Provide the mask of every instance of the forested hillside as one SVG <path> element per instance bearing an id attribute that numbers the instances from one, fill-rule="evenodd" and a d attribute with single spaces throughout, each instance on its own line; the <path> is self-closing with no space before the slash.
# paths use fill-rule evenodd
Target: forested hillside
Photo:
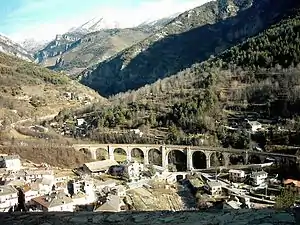
<path id="1" fill-rule="evenodd" d="M 237 1 L 229 0 L 223 1 L 219 0 L 210 2 L 204 5 L 184 13 L 180 15 L 163 28 L 145 40 L 129 48 L 112 58 L 99 64 L 97 68 L 92 68 L 84 72 L 81 77 L 82 83 L 98 91 L 103 95 L 107 96 L 132 89 L 137 89 L 143 86 L 177 73 L 187 68 L 189 68 L 194 64 L 208 59 L 220 53 L 228 48 L 237 44 L 267 28 L 271 25 L 279 21 L 295 7 L 299 2 L 293 0 L 279 1 L 271 0 Z"/>
<path id="2" fill-rule="evenodd" d="M 299 111 L 300 101 L 299 95 L 300 75 L 299 57 L 300 53 L 300 42 L 299 35 L 300 15 L 297 7 L 293 12 L 286 18 L 255 37 L 249 39 L 242 44 L 229 49 L 220 55 L 200 64 L 195 64 L 174 76 L 158 81 L 151 85 L 147 85 L 139 90 L 116 95 L 111 100 L 115 103 L 115 107 L 102 108 L 95 106 L 83 114 L 92 125 L 89 130 L 88 137 L 102 142 L 160 142 L 176 144 L 187 144 L 198 145 L 205 136 L 206 144 L 215 145 L 232 146 L 238 148 L 249 147 L 249 135 L 241 129 L 236 132 L 228 132 L 225 126 L 234 126 L 232 122 L 243 121 L 247 118 L 251 120 L 267 120 L 271 130 L 280 125 L 290 131 L 287 135 L 281 135 L 275 139 L 276 132 L 261 134 L 259 142 L 266 145 L 270 142 L 281 144 L 299 145 L 300 129 Z M 141 138 L 134 138 L 128 134 L 120 135 L 108 135 L 104 133 L 110 129 L 121 130 L 125 128 L 140 128 L 147 134 Z M 63 122 L 65 114 L 61 113 L 56 119 Z M 158 134 L 163 134 L 160 139 Z M 69 114 L 68 118 L 73 118 Z"/>

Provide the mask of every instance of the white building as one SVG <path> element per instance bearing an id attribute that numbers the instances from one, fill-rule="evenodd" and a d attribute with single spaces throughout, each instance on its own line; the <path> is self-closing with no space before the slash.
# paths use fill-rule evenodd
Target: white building
<path id="1" fill-rule="evenodd" d="M 139 135 L 141 138 L 143 136 L 143 132 L 142 132 L 138 129 L 131 129 L 130 132 L 132 132 L 136 135 Z"/>
<path id="2" fill-rule="evenodd" d="M 74 205 L 78 206 L 81 205 L 87 205 L 93 203 L 97 201 L 97 199 L 96 195 L 92 197 L 86 194 L 87 193 L 80 192 L 72 196 L 72 198 Z"/>
<path id="3" fill-rule="evenodd" d="M 262 129 L 262 124 L 257 121 L 252 121 L 246 120 L 247 122 L 247 127 L 250 128 L 251 132 L 253 133 L 257 132 Z"/>
<path id="4" fill-rule="evenodd" d="M 11 170 L 16 171 L 21 169 L 21 161 L 19 156 L 17 155 L 8 155 L 6 156 L 1 156 L 0 159 L 0 164 L 1 168 L 6 168 L 7 170 Z"/>
<path id="5" fill-rule="evenodd" d="M 37 191 L 42 195 L 47 194 L 51 192 L 55 183 L 54 180 L 46 178 L 40 178 L 35 181 L 36 182 L 31 183 L 31 187 L 32 189 Z"/>
<path id="6" fill-rule="evenodd" d="M 64 193 L 60 192 L 56 193 L 52 193 L 48 195 L 40 196 L 32 199 L 32 203 L 36 206 L 38 210 L 41 210 L 45 212 L 73 212 L 75 207 L 74 208 L 75 204 L 72 199 Z"/>
<path id="7" fill-rule="evenodd" d="M 262 185 L 263 183 L 264 185 L 268 176 L 268 173 L 264 171 L 260 171 L 258 172 L 253 172 L 251 175 L 252 180 L 253 184 L 253 185 L 258 186 Z"/>
<path id="8" fill-rule="evenodd" d="M 78 119 L 77 120 L 77 126 L 79 126 L 83 125 L 86 121 L 82 118 Z"/>
<path id="9" fill-rule="evenodd" d="M 242 182 L 245 180 L 245 171 L 241 170 L 229 170 L 229 180 L 233 182 L 241 183 Z"/>
<path id="10" fill-rule="evenodd" d="M 125 186 L 121 185 L 117 186 L 111 191 L 114 193 L 114 194 L 122 198 L 126 197 L 126 190 Z"/>
<path id="11" fill-rule="evenodd" d="M 216 181 L 209 181 L 207 182 L 209 190 L 209 191 L 212 196 L 217 197 L 222 195 L 222 184 L 220 182 Z"/>
<path id="12" fill-rule="evenodd" d="M 18 191 L 15 187 L 7 185 L 8 186 L 0 186 L 0 211 L 7 211 L 9 208 L 18 204 Z"/>
<path id="13" fill-rule="evenodd" d="M 241 209 L 242 203 L 241 203 L 238 201 L 231 200 L 229 201 L 225 201 L 223 204 L 223 209 L 234 209 L 236 210 Z"/>
<path id="14" fill-rule="evenodd" d="M 51 170 L 24 170 L 14 171 L 10 170 L 8 174 L 3 175 L 1 180 L 5 182 L 20 180 L 26 181 L 28 183 L 33 182 L 38 179 L 41 179 L 45 177 L 49 178 L 50 177 L 54 178 L 53 171 Z"/>
<path id="15" fill-rule="evenodd" d="M 37 190 L 33 189 L 30 185 L 26 185 L 23 189 L 23 193 L 25 194 L 25 202 L 30 202 L 32 199 L 37 197 L 41 195 L 39 192 L 39 190 Z"/>
<path id="16" fill-rule="evenodd" d="M 144 171 L 144 164 L 136 162 L 132 163 L 128 163 L 130 164 L 126 165 L 126 170 L 128 174 L 129 178 L 129 179 L 133 180 L 137 180 L 141 179 L 142 172 Z"/>

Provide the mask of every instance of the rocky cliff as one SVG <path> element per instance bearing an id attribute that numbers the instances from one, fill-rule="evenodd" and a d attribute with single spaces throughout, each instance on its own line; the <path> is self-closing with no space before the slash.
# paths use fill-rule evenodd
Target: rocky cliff
<path id="1" fill-rule="evenodd" d="M 299 224 L 298 214 L 294 212 L 277 211 L 271 209 L 267 210 L 234 210 L 204 211 L 182 212 L 128 212 L 112 214 L 114 213 L 87 213 L 83 212 L 71 213 L 32 213 L 22 214 L 18 213 L 14 214 L 0 214 L 1 224 L 10 225 L 90 225 L 94 224 L 109 225 L 129 225 L 133 224 L 138 225 L 158 225 L 162 224 L 183 225 L 259 225 L 290 225 Z"/>
<path id="2" fill-rule="evenodd" d="M 58 71 L 64 71 L 70 74 L 72 74 L 80 72 L 88 67 L 98 63 L 112 56 L 122 50 L 148 37 L 151 34 L 146 29 L 138 28 L 129 28 L 127 29 L 107 29 L 85 35 L 77 40 L 72 40 L 70 39 L 66 41 L 66 35 L 52 43 L 53 47 L 47 48 L 41 52 L 45 57 L 42 58 L 42 64 L 45 66 Z"/>
<path id="3" fill-rule="evenodd" d="M 61 35 L 57 35 L 56 38 L 47 45 L 42 49 L 37 52 L 34 56 L 36 62 L 41 63 L 48 58 L 51 57 L 59 56 L 68 50 L 73 48 L 80 44 L 80 38 L 83 37 L 83 34 L 73 32 L 75 33 L 69 33 Z"/>

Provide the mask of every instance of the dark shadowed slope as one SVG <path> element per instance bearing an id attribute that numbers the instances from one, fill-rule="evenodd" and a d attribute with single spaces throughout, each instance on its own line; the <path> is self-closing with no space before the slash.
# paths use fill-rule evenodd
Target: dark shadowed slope
<path id="1" fill-rule="evenodd" d="M 81 79 L 82 83 L 98 91 L 103 95 L 107 96 L 132 89 L 136 89 L 146 84 L 152 83 L 159 79 L 175 74 L 180 71 L 191 66 L 192 64 L 206 60 L 212 55 L 217 54 L 234 45 L 258 33 L 281 19 L 289 9 L 293 8 L 298 2 L 291 0 L 282 1 L 268 0 L 261 1 L 259 0 L 254 1 L 250 9 L 251 1 L 243 1 L 244 5 L 239 5 L 230 0 L 222 1 L 211 2 L 182 14 L 171 22 L 158 32 L 150 37 L 132 47 L 125 50 L 116 56 L 99 64 L 98 68 L 92 68 L 83 73 Z"/>

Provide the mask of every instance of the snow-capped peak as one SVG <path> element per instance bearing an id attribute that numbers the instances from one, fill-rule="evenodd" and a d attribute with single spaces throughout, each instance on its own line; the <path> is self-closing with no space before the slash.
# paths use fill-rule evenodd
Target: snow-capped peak
<path id="1" fill-rule="evenodd" d="M 120 28 L 120 25 L 118 21 L 110 21 L 101 17 L 96 17 L 86 22 L 78 27 L 75 27 L 69 30 L 69 32 L 77 32 L 86 33 L 95 32 L 104 29 L 109 29 Z"/>
<path id="2" fill-rule="evenodd" d="M 152 20 L 154 19 L 150 19 L 146 20 L 139 25 L 138 26 L 138 27 L 153 26 L 151 27 L 156 26 L 163 26 L 165 25 L 172 20 L 181 14 L 182 13 L 177 13 L 175 14 L 174 14 L 170 16 L 158 19 Z"/>
<path id="3" fill-rule="evenodd" d="M 32 55 L 29 53 L 23 48 L 18 44 L 12 41 L 12 40 L 5 36 L 0 34 L 0 52 L 7 53 L 5 54 L 13 55 L 25 60 L 30 61 L 32 60 Z"/>

